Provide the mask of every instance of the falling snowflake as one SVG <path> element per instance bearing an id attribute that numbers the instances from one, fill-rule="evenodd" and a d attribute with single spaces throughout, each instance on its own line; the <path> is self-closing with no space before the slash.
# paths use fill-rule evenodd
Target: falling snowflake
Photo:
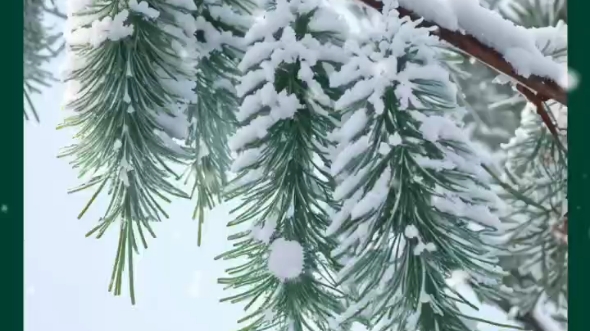
<path id="1" fill-rule="evenodd" d="M 2 204 L 0 208 L 1 212 L 3 213 L 7 213 L 8 211 L 8 206 L 6 204 Z"/>
<path id="2" fill-rule="evenodd" d="M 270 245 L 270 252 L 268 260 L 268 268 L 270 272 L 282 281 L 285 281 L 296 278 L 303 272 L 304 264 L 304 251 L 299 242 L 286 240 L 282 238 L 278 238 Z"/>

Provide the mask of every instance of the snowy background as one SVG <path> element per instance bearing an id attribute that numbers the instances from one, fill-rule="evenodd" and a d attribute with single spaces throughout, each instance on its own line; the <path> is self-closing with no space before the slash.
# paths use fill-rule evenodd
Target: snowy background
<path id="1" fill-rule="evenodd" d="M 68 195 L 67 190 L 77 184 L 76 172 L 70 168 L 66 161 L 55 158 L 60 148 L 71 143 L 72 132 L 54 130 L 64 115 L 60 109 L 63 90 L 62 84 L 57 84 L 34 99 L 41 118 L 41 124 L 24 122 L 25 256 L 25 331 L 114 331 L 131 330 L 154 331 L 236 331 L 236 319 L 243 316 L 240 306 L 218 302 L 225 295 L 215 279 L 223 275 L 224 263 L 212 259 L 227 248 L 228 204 L 220 206 L 210 213 L 205 225 L 204 245 L 200 249 L 196 244 L 197 224 L 190 219 L 193 207 L 193 202 L 178 200 L 167 208 L 171 218 L 166 222 L 154 225 L 158 238 L 149 242 L 150 248 L 136 259 L 136 280 L 137 306 L 131 306 L 127 291 L 120 297 L 114 297 L 107 290 L 115 254 L 117 231 L 114 227 L 106 237 L 99 240 L 83 237 L 96 222 L 108 203 L 104 197 L 92 207 L 82 220 L 77 220 L 77 215 L 91 196 L 91 191 Z M 489 318 L 499 323 L 506 323 L 506 318 L 494 308 L 485 306 L 477 313 L 478 317 Z M 56 74 L 63 58 L 59 57 L 50 65 Z M 497 326 L 481 326 L 480 331 L 501 331 Z"/>

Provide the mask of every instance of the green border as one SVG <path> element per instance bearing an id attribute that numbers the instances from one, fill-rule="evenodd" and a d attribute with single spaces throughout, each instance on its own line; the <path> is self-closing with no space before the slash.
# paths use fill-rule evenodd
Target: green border
<path id="1" fill-rule="evenodd" d="M 23 70 L 22 63 L 23 35 L 15 32 L 22 31 L 23 21 L 21 14 L 23 10 L 23 1 L 5 1 L 5 14 L 0 22 L 0 31 L 6 31 L 3 36 L 4 47 L 1 58 L 3 65 L 2 78 L 5 82 L 1 90 L 2 109 L 2 121 L 0 121 L 0 173 L 2 177 L 0 184 L 0 276 L 2 305 L 0 309 L 0 330 L 13 331 L 23 330 L 23 198 L 23 107 L 22 90 Z"/>
<path id="2" fill-rule="evenodd" d="M 569 65 L 579 77 L 579 86 L 569 94 L 569 106 L 572 106 L 572 113 L 568 112 L 569 178 L 568 192 L 569 208 L 568 222 L 569 232 L 569 252 L 570 256 L 569 283 L 574 290 L 574 295 L 569 298 L 569 331 L 576 331 L 588 330 L 588 310 L 587 299 L 590 294 L 590 268 L 587 261 L 590 250 L 590 110 L 588 99 L 590 93 L 590 67 L 588 63 L 587 42 L 587 14 L 590 10 L 590 1 L 570 1 L 568 10 L 569 36 L 573 40 L 569 47 Z"/>

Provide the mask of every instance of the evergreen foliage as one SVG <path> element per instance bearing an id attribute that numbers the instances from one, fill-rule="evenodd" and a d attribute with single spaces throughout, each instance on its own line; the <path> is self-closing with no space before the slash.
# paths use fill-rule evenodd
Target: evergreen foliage
<path id="1" fill-rule="evenodd" d="M 65 148 L 61 156 L 69 158 L 84 183 L 71 192 L 92 189 L 94 193 L 79 218 L 101 194 L 111 198 L 98 225 L 87 234 L 101 238 L 111 226 L 119 227 L 119 241 L 109 290 L 121 295 L 125 274 L 128 278 L 131 301 L 135 302 L 133 258 L 154 234 L 151 223 L 168 218 L 164 205 L 177 198 L 194 199 L 194 217 L 199 223 L 197 243 L 202 244 L 202 226 L 208 210 L 225 200 L 239 201 L 231 216 L 231 247 L 217 258 L 233 264 L 219 281 L 232 293 L 222 301 L 246 305 L 241 330 L 320 331 L 349 330 L 360 323 L 369 330 L 473 331 L 481 320 L 464 312 L 463 307 L 471 305 L 448 279 L 461 273 L 479 298 L 517 313 L 529 328 L 526 318 L 548 300 L 559 314 L 567 311 L 567 238 L 561 233 L 567 216 L 567 108 L 551 102 L 544 104 L 561 131 L 556 140 L 538 117 L 535 106 L 514 90 L 513 82 L 449 48 L 416 20 L 399 16 L 396 0 L 384 0 L 382 13 L 346 1 L 335 6 L 331 0 L 69 0 L 66 36 L 67 65 L 63 76 L 68 90 L 63 104 L 69 115 L 60 127 L 76 129 L 75 144 Z M 528 29 L 538 49 L 558 62 L 567 62 L 567 41 L 563 21 L 567 22 L 566 0 L 488 0 L 488 7 Z M 25 0 L 25 99 L 53 78 L 41 67 L 55 52 L 43 55 L 58 39 L 39 23 L 47 8 L 42 1 Z M 503 153 L 501 162 L 493 162 L 479 151 L 478 142 Z M 349 35 L 342 13 L 362 24 L 360 36 Z M 176 182 L 181 178 L 190 184 L 190 195 Z"/>
<path id="2" fill-rule="evenodd" d="M 511 271 L 511 276 L 507 278 L 507 284 L 513 290 L 505 296 L 510 305 L 518 310 L 518 315 L 527 315 L 539 305 L 544 306 L 548 300 L 554 307 L 553 312 L 557 320 L 567 320 L 568 279 L 567 223 L 563 224 L 567 217 L 567 155 L 565 150 L 566 136 L 562 135 L 558 141 L 550 134 L 539 119 L 533 106 L 529 105 L 523 111 L 521 125 L 515 136 L 504 148 L 507 152 L 504 172 L 503 185 L 506 189 L 503 198 L 511 208 L 505 219 L 506 228 L 502 244 L 506 250 L 502 259 L 505 269 Z M 552 110 L 562 126 L 566 126 L 567 109 L 553 104 Z"/>
<path id="3" fill-rule="evenodd" d="M 169 196 L 188 198 L 172 181 L 176 177 L 169 163 L 179 163 L 191 155 L 171 138 L 182 139 L 186 137 L 186 120 L 182 111 L 194 99 L 196 24 L 190 12 L 196 8 L 192 0 L 155 0 L 147 2 L 107 0 L 76 2 L 77 7 L 72 7 L 68 21 L 70 30 L 66 36 L 70 66 L 67 70 L 68 93 L 64 107 L 73 112 L 61 127 L 77 128 L 76 143 L 66 148 L 61 156 L 73 158 L 72 165 L 86 181 L 72 192 L 92 188 L 96 191 L 79 217 L 83 215 L 99 194 L 106 190 L 111 200 L 98 225 L 87 234 L 101 237 L 113 224 L 119 227 L 119 243 L 109 289 L 121 294 L 124 271 L 128 269 L 131 299 L 135 300 L 133 285 L 133 255 L 139 251 L 139 246 L 147 247 L 146 235 L 155 236 L 150 223 L 168 217 L 160 203 L 170 201 Z"/>
<path id="4" fill-rule="evenodd" d="M 448 64 L 460 91 L 460 100 L 469 112 L 464 119 L 473 139 L 483 144 L 487 148 L 495 152 L 499 151 L 501 144 L 509 141 L 518 127 L 521 112 L 527 102 L 502 75 L 485 65 L 460 53 L 450 54 Z M 567 24 L 566 0 L 485 0 L 489 8 L 498 12 L 515 23 L 528 28 L 539 28 L 556 26 L 561 21 Z M 561 56 L 565 49 L 547 49 L 540 32 L 540 48 L 548 56 Z"/>
<path id="5" fill-rule="evenodd" d="M 557 140 L 540 119 L 535 105 L 527 102 L 523 107 L 520 125 L 511 140 L 501 148 L 505 154 L 502 169 L 502 177 L 499 181 L 503 199 L 509 207 L 508 212 L 503 219 L 507 226 L 500 242 L 505 251 L 501 255 L 502 266 L 511 274 L 504 281 L 512 291 L 504 294 L 504 301 L 500 305 L 513 310 L 517 315 L 529 321 L 529 327 L 535 327 L 534 314 L 543 313 L 549 315 L 558 324 L 567 329 L 568 274 L 567 223 L 567 107 L 553 102 L 543 104 L 557 127 L 559 135 Z M 554 0 L 523 0 L 508 4 L 503 10 L 505 15 L 525 26 L 536 26 L 539 48 L 559 62 L 567 63 L 567 37 L 565 33 L 553 34 L 551 27 L 563 28 L 563 23 L 566 19 L 566 1 Z"/>
<path id="6" fill-rule="evenodd" d="M 336 289 L 333 274 L 338 266 L 330 256 L 335 242 L 323 236 L 329 220 L 328 210 L 335 207 L 332 197 L 332 183 L 326 173 L 330 145 L 326 134 L 334 128 L 337 119 L 330 113 L 334 92 L 328 86 L 327 69 L 341 65 L 342 58 L 338 54 L 337 26 L 324 23 L 334 21 L 320 1 L 310 0 L 292 1 L 280 0 L 268 4 L 267 10 L 261 14 L 245 36 L 246 52 L 238 68 L 244 72 L 236 91 L 243 100 L 236 116 L 241 125 L 229 143 L 231 149 L 239 153 L 231 168 L 238 176 L 230 184 L 227 195 L 244 200 L 232 213 L 236 218 L 228 225 L 233 227 L 245 223 L 253 226 L 235 233 L 230 239 L 235 244 L 220 258 L 239 261 L 237 265 L 227 270 L 228 276 L 219 282 L 239 292 L 225 300 L 244 303 L 250 313 L 240 321 L 246 323 L 243 330 L 286 330 L 293 331 L 330 330 L 328 321 L 333 314 L 341 311 L 340 295 Z"/>
<path id="7" fill-rule="evenodd" d="M 492 248 L 481 238 L 482 234 L 495 229 L 501 222 L 491 213 L 499 199 L 488 188 L 481 162 L 460 128 L 453 124 L 457 115 L 456 90 L 447 73 L 437 62 L 434 47 L 438 42 L 427 29 L 415 27 L 420 23 L 400 18 L 392 2 L 385 0 L 383 12 L 383 26 L 368 45 L 348 45 L 353 58 L 330 80 L 335 86 L 350 86 L 335 105 L 349 117 L 336 134 L 339 152 L 332 165 L 331 171 L 339 183 L 334 196 L 343 202 L 342 207 L 334 217 L 330 230 L 339 240 L 340 245 L 333 253 L 335 257 L 343 256 L 345 267 L 340 273 L 340 282 L 354 284 L 359 287 L 360 297 L 337 321 L 342 322 L 361 314 L 370 320 L 371 330 L 471 330 L 474 325 L 470 317 L 462 315 L 456 304 L 465 301 L 445 283 L 453 271 L 462 270 L 475 280 L 475 288 L 490 290 L 500 284 L 502 272 L 496 268 L 497 261 Z"/>
<path id="8" fill-rule="evenodd" d="M 196 35 L 199 60 L 197 65 L 195 94 L 197 99 L 187 107 L 189 130 L 185 144 L 195 150 L 187 173 L 187 179 L 193 182 L 191 196 L 197 201 L 192 219 L 199 219 L 198 245 L 201 243 L 201 226 L 204 221 L 206 211 L 221 201 L 223 189 L 227 183 L 227 175 L 231 162 L 227 140 L 230 135 L 234 133 L 236 124 L 235 111 L 239 102 L 234 87 L 240 74 L 237 65 L 243 53 L 242 37 L 251 23 L 249 13 L 255 6 L 248 1 L 222 0 L 217 1 L 200 0 L 195 2 L 197 8 L 195 16 L 197 27 Z"/>

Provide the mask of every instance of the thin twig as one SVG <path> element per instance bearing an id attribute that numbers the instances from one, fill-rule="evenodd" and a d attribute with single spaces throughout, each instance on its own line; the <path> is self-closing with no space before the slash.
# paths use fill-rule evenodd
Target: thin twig
<path id="1" fill-rule="evenodd" d="M 547 101 L 547 97 L 536 95 L 531 91 L 525 87 L 521 85 L 517 85 L 517 90 L 525 96 L 527 100 L 531 103 L 536 107 L 537 113 L 541 118 L 547 128 L 551 133 L 558 142 L 559 140 L 559 134 L 556 126 L 551 118 L 545 109 L 544 101 Z"/>

